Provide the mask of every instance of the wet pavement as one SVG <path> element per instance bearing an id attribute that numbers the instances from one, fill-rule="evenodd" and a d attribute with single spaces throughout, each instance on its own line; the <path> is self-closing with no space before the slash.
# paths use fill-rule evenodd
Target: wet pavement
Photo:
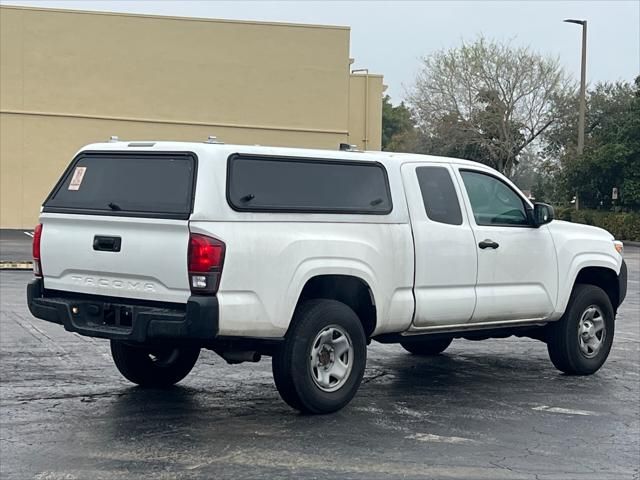
<path id="1" fill-rule="evenodd" d="M 411 356 L 395 345 L 371 344 L 365 380 L 353 402 L 343 411 L 327 416 L 303 416 L 288 408 L 280 399 L 272 383 L 269 358 L 255 364 L 229 365 L 212 353 L 204 350 L 192 374 L 171 390 L 143 390 L 126 383 L 113 366 L 106 341 L 85 338 L 31 317 L 25 304 L 24 286 L 31 278 L 30 272 L 0 272 L 0 478 L 7 479 L 67 480 L 86 479 L 260 478 L 377 479 L 385 478 L 502 479 L 639 479 L 640 459 L 640 248 L 627 248 L 630 277 L 628 298 L 619 311 L 615 341 L 609 360 L 597 374 L 589 377 L 568 377 L 553 369 L 543 343 L 517 338 L 476 342 L 456 340 L 443 356 L 429 359 Z"/>
<path id="2" fill-rule="evenodd" d="M 32 257 L 32 249 L 31 251 L 33 230 L 0 229 L 0 262 L 18 262 L 31 261 Z"/>

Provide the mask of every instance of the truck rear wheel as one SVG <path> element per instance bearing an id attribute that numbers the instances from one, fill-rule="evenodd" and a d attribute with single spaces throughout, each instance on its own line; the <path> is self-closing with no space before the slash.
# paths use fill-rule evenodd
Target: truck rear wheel
<path id="1" fill-rule="evenodd" d="M 144 387 L 167 387 L 179 382 L 189 374 L 198 359 L 200 349 L 196 347 L 167 347 L 161 346 L 157 347 L 141 346 L 134 345 L 119 341 L 111 340 L 111 352 L 116 366 L 122 375 L 130 381 Z"/>
<path id="2" fill-rule="evenodd" d="M 417 340 L 408 340 L 400 343 L 403 348 L 414 355 L 427 356 L 433 356 L 441 353 L 448 348 L 452 342 L 453 338 L 424 338 Z"/>
<path id="3" fill-rule="evenodd" d="M 292 327 L 287 334 L 283 345 L 273 357 L 272 366 L 275 384 L 283 400 L 292 407 L 302 412 L 319 414 L 337 411 L 349 403 L 357 391 L 363 377 L 366 363 L 366 337 L 361 323 L 357 315 L 347 305 L 334 300 L 318 299 L 308 301 L 298 307 L 294 315 Z"/>
<path id="4" fill-rule="evenodd" d="M 615 319 L 614 311 L 608 296 L 602 289 L 596 286 L 587 284 L 577 284 L 572 292 L 566 312 L 560 320 L 549 325 L 547 344 L 550 359 L 556 368 L 567 374 L 586 375 L 594 373 L 603 365 L 609 354 L 613 342 Z"/>

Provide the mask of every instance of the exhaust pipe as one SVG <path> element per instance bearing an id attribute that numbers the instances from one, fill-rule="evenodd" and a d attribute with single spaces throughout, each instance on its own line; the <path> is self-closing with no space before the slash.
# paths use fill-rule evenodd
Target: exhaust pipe
<path id="1" fill-rule="evenodd" d="M 255 351 L 224 351 L 226 352 L 217 353 L 223 358 L 230 364 L 237 364 L 245 362 L 259 362 L 261 359 L 261 354 Z"/>

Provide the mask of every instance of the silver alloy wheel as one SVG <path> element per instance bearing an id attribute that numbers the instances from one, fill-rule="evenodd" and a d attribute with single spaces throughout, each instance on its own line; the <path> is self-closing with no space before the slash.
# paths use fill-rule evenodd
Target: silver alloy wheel
<path id="1" fill-rule="evenodd" d="M 337 325 L 332 325 L 321 330 L 315 338 L 312 345 L 309 358 L 309 365 L 311 376 L 316 386 L 325 392 L 334 392 L 343 386 L 349 378 L 354 363 L 354 348 L 349 334 L 341 327 Z"/>
<path id="2" fill-rule="evenodd" d="M 606 332 L 604 316 L 600 308 L 595 305 L 590 305 L 583 313 L 580 319 L 578 327 L 578 334 L 579 346 L 582 354 L 587 358 L 592 358 L 597 356 L 605 340 Z"/>

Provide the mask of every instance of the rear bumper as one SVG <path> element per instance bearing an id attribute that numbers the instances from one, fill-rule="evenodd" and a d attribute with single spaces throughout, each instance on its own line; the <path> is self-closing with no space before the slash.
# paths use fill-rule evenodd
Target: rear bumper
<path id="1" fill-rule="evenodd" d="M 143 302 L 122 298 L 81 295 L 63 292 L 49 292 L 45 290 L 42 279 L 35 279 L 27 285 L 28 306 L 32 315 L 43 320 L 62 325 L 67 331 L 79 333 L 86 336 L 143 343 L 149 343 L 157 341 L 193 341 L 204 343 L 215 339 L 218 332 L 219 311 L 217 297 L 191 296 L 186 305 Z"/>

